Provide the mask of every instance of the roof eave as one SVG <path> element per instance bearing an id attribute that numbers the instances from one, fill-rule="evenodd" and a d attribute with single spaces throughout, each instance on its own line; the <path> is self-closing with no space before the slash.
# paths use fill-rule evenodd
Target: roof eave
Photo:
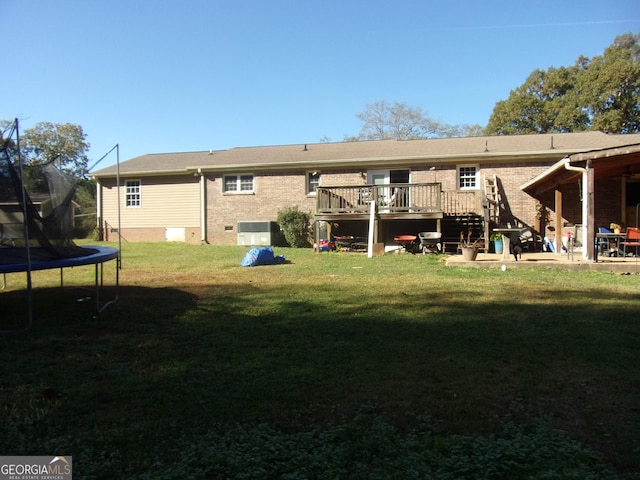
<path id="1" fill-rule="evenodd" d="M 248 171 L 255 172 L 278 171 L 289 171 L 310 169 L 314 170 L 346 168 L 353 169 L 380 166 L 408 166 L 420 164 L 435 165 L 452 165 L 464 163 L 507 163 L 516 160 L 520 162 L 529 162 L 555 160 L 560 156 L 566 156 L 583 151 L 578 149 L 544 149 L 546 150 L 515 152 L 486 152 L 462 154 L 456 153 L 452 154 L 376 157 L 328 159 L 313 159 L 298 161 L 288 161 L 255 163 L 211 165 L 197 164 L 177 169 L 143 170 L 132 170 L 126 171 L 120 170 L 119 175 L 129 177 L 143 177 L 177 175 L 188 175 L 199 171 L 205 173 L 224 173 Z M 93 173 L 89 175 L 95 179 L 116 177 L 119 173 L 114 170 Z"/>
<path id="2" fill-rule="evenodd" d="M 610 158 L 625 155 L 635 154 L 640 152 L 640 144 L 633 144 L 619 147 L 586 151 L 574 152 L 567 155 L 548 169 L 524 184 L 519 188 L 523 191 L 534 197 L 571 180 L 580 175 L 578 171 L 568 169 L 574 167 L 585 168 L 588 162 L 599 160 L 600 161 L 605 161 Z"/>
<path id="3" fill-rule="evenodd" d="M 119 177 L 147 177 L 158 176 L 181 175 L 188 175 L 192 173 L 191 169 L 184 168 L 179 169 L 151 170 L 143 170 L 119 171 Z M 114 178 L 118 176 L 118 172 L 103 172 L 105 173 L 94 174 L 90 173 L 91 178 L 95 179 L 106 178 Z"/>
<path id="4" fill-rule="evenodd" d="M 554 159 L 563 154 L 575 153 L 575 150 L 564 151 L 560 150 L 550 151 L 546 150 L 541 152 L 534 151 L 514 153 L 514 152 L 458 154 L 442 155 L 401 156 L 370 158 L 357 158 L 326 160 L 310 160 L 290 162 L 253 163 L 238 165 L 190 166 L 186 168 L 190 172 L 201 171 L 205 173 L 221 173 L 243 171 L 265 171 L 276 170 L 280 171 L 308 169 L 355 168 L 383 164 L 387 166 L 400 165 L 407 166 L 419 163 L 432 164 L 486 163 L 495 162 L 506 163 L 516 158 L 520 161 L 536 161 Z"/>

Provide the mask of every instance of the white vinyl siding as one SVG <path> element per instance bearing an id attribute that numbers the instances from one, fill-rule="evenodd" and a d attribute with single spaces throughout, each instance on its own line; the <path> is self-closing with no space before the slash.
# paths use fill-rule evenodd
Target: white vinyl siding
<path id="1" fill-rule="evenodd" d="M 121 222 L 122 228 L 185 227 L 200 227 L 200 193 L 199 178 L 191 176 L 189 177 L 157 178 L 143 178 L 140 183 L 143 200 L 138 208 L 121 208 Z M 117 197 L 118 193 L 114 182 L 103 180 L 103 196 L 104 220 L 114 227 L 118 224 Z M 124 196 L 125 180 L 120 188 L 120 195 Z"/>

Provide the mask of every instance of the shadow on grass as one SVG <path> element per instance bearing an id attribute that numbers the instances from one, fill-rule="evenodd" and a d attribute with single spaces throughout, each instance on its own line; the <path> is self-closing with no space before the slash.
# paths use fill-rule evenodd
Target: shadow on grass
<path id="1" fill-rule="evenodd" d="M 138 303 L 140 310 L 139 317 L 151 309 L 178 315 L 193 307 L 197 300 L 196 296 L 183 290 L 166 288 L 121 287 L 117 293 L 114 286 L 105 286 L 96 298 L 96 287 L 71 286 L 48 288 L 34 288 L 29 298 L 28 290 L 13 290 L 0 293 L 0 305 L 2 312 L 0 323 L 0 330 L 13 331 L 21 331 L 28 325 L 29 309 L 32 314 L 33 324 L 31 329 L 38 330 L 42 329 L 46 332 L 50 328 L 78 325 L 88 326 L 95 322 L 98 311 L 108 302 L 112 304 L 103 310 L 103 316 L 108 313 L 108 307 L 117 308 L 117 300 L 126 298 L 128 302 Z"/>
<path id="2" fill-rule="evenodd" d="M 632 314 L 638 311 L 631 301 L 624 307 L 605 307 L 593 302 L 593 292 L 538 292 L 539 303 L 525 305 L 515 297 L 508 301 L 483 303 L 482 298 L 456 299 L 444 292 L 392 292 L 362 301 L 362 292 L 309 291 L 276 286 L 220 285 L 187 292 L 172 288 L 121 287 L 121 300 L 96 321 L 62 310 L 50 310 L 59 300 L 55 291 L 37 293 L 49 306 L 38 304 L 40 319 L 32 334 L 2 340 L 3 374 L 2 406 L 15 428 L 6 438 L 14 450 L 26 453 L 66 445 L 79 455 L 97 457 L 136 451 L 144 444 L 154 456 L 171 449 L 175 439 L 201 436 L 222 424 L 270 424 L 291 432 L 352 422 L 364 406 L 400 429 L 410 428 L 418 416 L 429 416 L 450 433 L 489 434 L 499 431 L 505 422 L 530 423 L 546 416 L 626 471 L 640 471 L 636 452 L 640 446 L 635 436 L 640 424 L 637 400 L 640 394 L 638 371 L 640 329 Z M 565 309 L 551 298 L 563 298 Z"/>

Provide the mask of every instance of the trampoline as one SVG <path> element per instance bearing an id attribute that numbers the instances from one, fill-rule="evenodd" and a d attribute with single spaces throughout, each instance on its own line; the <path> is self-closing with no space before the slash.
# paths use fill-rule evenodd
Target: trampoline
<path id="1" fill-rule="evenodd" d="M 96 246 L 78 247 L 86 250 L 86 255 L 67 258 L 55 258 L 43 249 L 38 247 L 25 248 L 13 247 L 0 247 L 0 272 L 2 276 L 2 283 L 0 290 L 5 290 L 7 286 L 7 273 L 26 273 L 27 277 L 28 309 L 27 316 L 28 320 L 27 329 L 32 323 L 32 314 L 31 297 L 32 285 L 31 272 L 36 271 L 55 269 L 60 269 L 60 287 L 64 288 L 64 269 L 76 267 L 94 265 L 95 269 L 94 285 L 95 315 L 99 315 L 110 305 L 118 300 L 119 276 L 119 261 L 115 266 L 115 286 L 116 292 L 113 299 L 103 302 L 102 297 L 104 286 L 104 263 L 119 259 L 119 251 L 113 247 Z"/>
<path id="2" fill-rule="evenodd" d="M 67 258 L 53 258 L 41 249 L 36 247 L 31 249 L 31 261 L 30 266 L 28 261 L 26 248 L 12 247 L 0 247 L 0 273 L 5 274 L 32 271 L 72 267 L 95 264 L 96 266 L 117 258 L 118 256 L 118 250 L 110 247 L 96 246 L 79 247 L 84 248 L 91 252 L 84 256 Z"/>
<path id="3" fill-rule="evenodd" d="M 0 152 L 0 272 L 2 279 L 0 290 L 7 290 L 7 274 L 24 272 L 26 276 L 27 308 L 28 323 L 23 330 L 27 330 L 32 324 L 32 272 L 40 270 L 60 269 L 60 286 L 64 288 L 64 272 L 66 268 L 95 265 L 95 300 L 96 316 L 108 306 L 118 300 L 120 253 L 118 249 L 104 246 L 77 246 L 72 239 L 74 220 L 73 200 L 78 178 L 72 176 L 56 165 L 54 160 L 38 159 L 25 166 L 21 158 L 17 118 L 11 134 L 2 140 Z M 104 264 L 115 259 L 115 298 L 105 303 L 101 302 L 101 295 L 104 285 Z M 0 330 L 0 334 L 19 331 L 15 330 Z"/>

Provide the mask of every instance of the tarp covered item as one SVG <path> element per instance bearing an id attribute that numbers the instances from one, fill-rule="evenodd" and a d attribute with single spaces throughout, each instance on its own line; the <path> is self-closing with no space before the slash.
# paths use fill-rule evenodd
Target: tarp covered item
<path id="1" fill-rule="evenodd" d="M 265 247 L 256 247 L 249 250 L 241 262 L 241 266 L 251 266 L 268 265 L 281 264 L 286 261 L 285 257 L 282 255 L 275 256 L 273 250 L 269 245 Z"/>

